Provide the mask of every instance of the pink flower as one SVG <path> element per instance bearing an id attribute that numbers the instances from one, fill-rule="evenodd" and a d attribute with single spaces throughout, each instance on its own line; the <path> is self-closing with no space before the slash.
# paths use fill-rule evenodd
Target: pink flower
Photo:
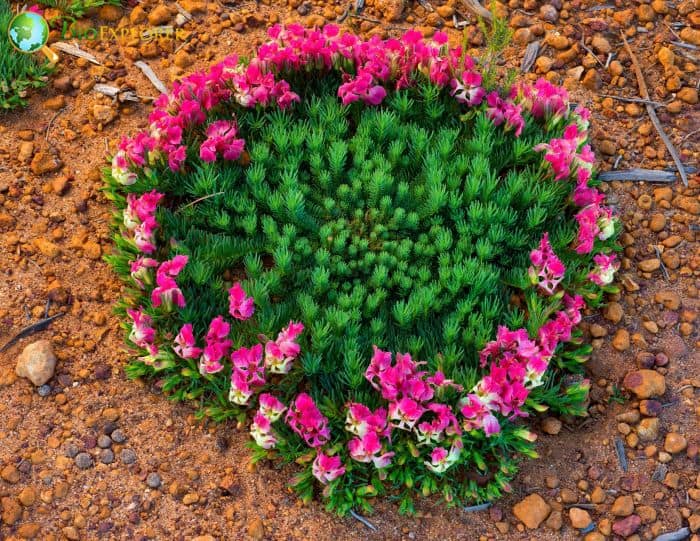
<path id="1" fill-rule="evenodd" d="M 584 145 L 578 154 L 578 148 L 586 141 L 587 133 L 581 130 L 577 124 L 571 124 L 564 131 L 563 138 L 553 138 L 547 143 L 542 143 L 534 147 L 535 151 L 547 150 L 544 160 L 549 162 L 555 174 L 555 180 L 561 180 L 568 179 L 573 173 L 577 172 L 578 181 L 585 183 L 591 178 L 591 171 L 595 158 L 589 145 Z"/>
<path id="2" fill-rule="evenodd" d="M 206 133 L 207 139 L 200 145 L 200 157 L 203 161 L 210 162 L 216 161 L 217 153 L 222 155 L 225 160 L 237 160 L 243 152 L 245 143 L 243 139 L 236 138 L 237 134 L 237 125 L 235 121 L 221 120 L 213 121 L 207 128 Z"/>
<path id="3" fill-rule="evenodd" d="M 432 399 L 434 395 L 434 388 L 425 378 L 427 373 L 417 370 L 418 366 L 425 363 L 413 361 L 409 354 L 396 353 L 396 363 L 391 366 L 391 354 L 380 350 L 374 346 L 374 355 L 365 373 L 365 377 L 376 389 L 380 390 L 384 399 L 391 401 L 395 401 L 403 397 L 409 398 L 418 402 L 424 402 Z"/>
<path id="4" fill-rule="evenodd" d="M 188 323 L 188 324 L 183 325 L 179 333 L 176 337 L 174 341 L 176 345 L 173 349 L 182 359 L 194 359 L 199 357 L 202 352 L 201 348 L 196 347 L 196 341 L 193 332 L 192 324 Z"/>
<path id="5" fill-rule="evenodd" d="M 504 100 L 499 97 L 498 93 L 494 91 L 490 93 L 486 96 L 487 104 L 486 115 L 491 119 L 495 126 L 505 124 L 506 130 L 513 129 L 516 137 L 520 136 L 525 124 L 524 120 L 521 114 L 522 106 L 518 105 L 508 100 Z"/>
<path id="6" fill-rule="evenodd" d="M 125 152 L 119 150 L 112 159 L 112 166 L 111 170 L 112 178 L 119 183 L 126 186 L 133 185 L 138 179 L 138 175 L 128 169 L 129 165 Z"/>
<path id="7" fill-rule="evenodd" d="M 155 240 L 155 230 L 159 227 L 157 222 L 154 217 L 149 217 L 140 224 L 134 229 L 134 243 L 141 252 L 148 254 L 154 253 L 156 249 Z"/>
<path id="8" fill-rule="evenodd" d="M 380 85 L 373 85 L 373 77 L 368 71 L 359 71 L 357 75 L 340 86 L 338 90 L 338 94 L 344 106 L 356 101 L 361 100 L 366 104 L 371 105 L 377 105 L 381 103 L 386 96 L 386 91 L 384 87 Z"/>
<path id="9" fill-rule="evenodd" d="M 249 384 L 253 386 L 261 386 L 265 384 L 264 366 L 262 362 L 263 352 L 261 344 L 257 344 L 250 348 L 241 347 L 231 353 L 231 359 L 234 370 L 240 371 L 244 376 Z"/>
<path id="10" fill-rule="evenodd" d="M 540 242 L 539 248 L 534 250 L 530 254 L 530 259 L 533 265 L 529 269 L 530 280 L 533 285 L 536 284 L 548 295 L 552 295 L 563 278 L 566 269 L 554 252 L 549 242 L 548 233 L 545 232 Z"/>
<path id="11" fill-rule="evenodd" d="M 307 393 L 300 393 L 295 400 L 290 406 L 285 419 L 287 423 L 294 432 L 301 436 L 310 447 L 319 447 L 326 443 L 330 438 L 330 431 L 327 418 L 323 416 L 316 406 L 312 398 Z"/>
<path id="12" fill-rule="evenodd" d="M 431 462 L 423 461 L 427 468 L 436 473 L 442 474 L 453 465 L 458 462 L 463 446 L 462 440 L 458 437 L 452 444 L 449 451 L 442 447 L 435 447 L 431 453 Z"/>
<path id="13" fill-rule="evenodd" d="M 200 373 L 203 375 L 217 373 L 223 369 L 223 365 L 220 360 L 227 355 L 232 345 L 232 341 L 227 339 L 230 331 L 230 325 L 224 321 L 223 316 L 218 316 L 211 321 L 205 340 L 205 347 L 202 355 L 200 358 Z"/>
<path id="14" fill-rule="evenodd" d="M 174 278 L 183 270 L 186 265 L 188 261 L 188 256 L 184 255 L 175 255 L 172 260 L 167 260 L 162 263 L 158 269 L 157 273 L 167 275 Z"/>
<path id="15" fill-rule="evenodd" d="M 613 218 L 611 209 L 597 204 L 591 204 L 577 213 L 575 217 L 579 225 L 576 252 L 580 254 L 589 253 L 593 250 L 595 239 L 606 240 L 614 234 L 615 228 L 615 221 Z"/>
<path id="16" fill-rule="evenodd" d="M 496 340 L 487 343 L 480 353 L 480 361 L 482 367 L 486 366 L 488 359 L 497 360 L 504 357 L 519 359 L 527 359 L 538 354 L 539 350 L 535 342 L 530 339 L 525 329 L 519 329 L 515 331 L 510 331 L 506 326 L 499 326 L 497 330 L 497 335 Z"/>
<path id="17" fill-rule="evenodd" d="M 149 286 L 153 284 L 153 274 L 150 269 L 158 267 L 158 262 L 154 259 L 146 257 L 139 257 L 130 263 L 131 277 L 139 288 L 145 289 L 145 286 Z"/>
<path id="18" fill-rule="evenodd" d="M 375 345 L 373 345 L 374 354 L 365 373 L 366 378 L 375 389 L 379 390 L 380 386 L 377 380 L 381 380 L 382 376 L 391 365 L 392 363 L 392 354 L 389 352 L 385 352 L 381 350 Z"/>
<path id="19" fill-rule="evenodd" d="M 420 444 L 427 444 L 433 442 L 435 443 L 442 440 L 444 435 L 449 435 L 462 434 L 457 419 L 449 406 L 437 403 L 432 403 L 428 405 L 428 411 L 434 415 L 432 421 L 419 423 L 416 429 L 416 436 Z"/>
<path id="20" fill-rule="evenodd" d="M 150 218 L 154 218 L 158 203 L 165 196 L 161 193 L 153 190 L 138 197 L 132 193 L 128 194 L 126 199 L 127 205 L 124 211 L 124 223 L 127 228 L 131 230 L 137 227 L 139 223 L 144 222 Z"/>
<path id="21" fill-rule="evenodd" d="M 181 126 L 185 127 L 191 125 L 197 125 L 201 124 L 205 121 L 206 117 L 205 113 L 202 110 L 201 105 L 196 99 L 187 99 L 182 101 L 179 107 L 179 114 L 178 116 L 180 120 Z"/>
<path id="22" fill-rule="evenodd" d="M 207 342 L 220 341 L 224 339 L 229 336 L 230 330 L 230 325 L 224 320 L 222 316 L 218 316 L 212 320 L 206 337 Z"/>
<path id="23" fill-rule="evenodd" d="M 470 394 L 460 401 L 461 413 L 464 416 L 463 427 L 465 431 L 470 431 L 476 429 L 483 429 L 487 437 L 500 432 L 500 424 L 487 403 L 480 397 L 475 394 Z"/>
<path id="24" fill-rule="evenodd" d="M 349 403 L 346 418 L 346 423 L 345 427 L 347 431 L 362 437 L 369 432 L 374 432 L 383 437 L 389 437 L 391 429 L 387 424 L 387 411 L 383 408 L 378 408 L 373 412 L 366 406 L 360 403 Z"/>
<path id="25" fill-rule="evenodd" d="M 262 393 L 259 397 L 259 412 L 273 423 L 278 420 L 286 409 L 286 406 L 278 399 L 272 395 L 267 393 Z"/>
<path id="26" fill-rule="evenodd" d="M 156 277 L 157 287 L 151 293 L 151 302 L 154 307 L 160 307 L 162 305 L 166 311 L 172 311 L 175 305 L 183 309 L 186 303 L 185 298 L 174 279 L 166 274 L 158 273 Z"/>
<path id="27" fill-rule="evenodd" d="M 411 430 L 415 424 L 426 410 L 415 401 L 409 398 L 403 398 L 389 404 L 389 417 L 394 427 L 405 430 Z"/>
<path id="28" fill-rule="evenodd" d="M 534 86 L 524 83 L 517 84 L 511 90 L 510 98 L 517 100 L 526 110 L 530 110 L 533 117 L 538 118 L 554 118 L 558 120 L 564 118 L 568 112 L 568 105 L 569 101 L 567 91 L 563 88 L 552 84 L 545 79 L 541 78 L 537 80 Z"/>
<path id="29" fill-rule="evenodd" d="M 463 387 L 452 380 L 445 377 L 444 373 L 438 370 L 434 374 L 433 376 L 429 376 L 425 381 L 431 385 L 436 389 L 439 389 L 451 387 L 458 391 L 462 391 Z"/>
<path id="30" fill-rule="evenodd" d="M 247 405 L 254 392 L 247 374 L 240 370 L 234 368 L 232 371 L 231 378 L 230 388 L 228 397 L 230 402 L 241 405 Z"/>
<path id="31" fill-rule="evenodd" d="M 481 74 L 471 71 L 465 70 L 461 76 L 461 82 L 456 77 L 449 82 L 452 88 L 451 94 L 458 102 L 466 104 L 471 107 L 478 105 L 482 102 L 487 92 L 481 87 L 482 79 Z"/>
<path id="32" fill-rule="evenodd" d="M 573 329 L 581 321 L 580 309 L 577 302 L 582 300 L 581 296 L 574 299 L 565 294 L 564 300 L 566 309 L 556 313 L 555 317 L 546 322 L 538 331 L 538 345 L 543 356 L 539 361 L 533 357 L 527 364 L 527 374 L 525 380 L 526 385 L 533 387 L 540 385 L 542 377 L 547 367 L 548 362 L 554 353 L 559 344 L 570 340 Z"/>
<path id="33" fill-rule="evenodd" d="M 599 192 L 596 188 L 588 187 L 586 181 L 582 182 L 579 182 L 576 187 L 572 196 L 573 203 L 580 207 L 585 207 L 589 205 L 598 205 L 605 200 L 605 195 Z"/>
<path id="34" fill-rule="evenodd" d="M 565 294 L 563 298 L 564 303 L 566 308 L 565 313 L 571 320 L 574 326 L 579 324 L 582 318 L 581 313 L 581 309 L 585 308 L 585 302 L 580 295 L 576 295 L 572 297 L 567 294 Z"/>
<path id="35" fill-rule="evenodd" d="M 254 299 L 251 297 L 247 297 L 246 293 L 241 286 L 240 282 L 236 282 L 229 290 L 229 313 L 235 318 L 241 320 L 246 320 L 251 317 L 254 311 Z"/>
<path id="36" fill-rule="evenodd" d="M 351 458 L 359 462 L 367 463 L 372 462 L 378 470 L 386 467 L 391 464 L 391 459 L 395 453 L 389 452 L 381 454 L 382 448 L 379 436 L 374 432 L 369 432 L 361 438 L 353 438 L 348 443 L 348 448 Z"/>
<path id="37" fill-rule="evenodd" d="M 185 298 L 174 279 L 178 275 L 188 262 L 188 256 L 184 255 L 176 255 L 172 260 L 164 261 L 159 267 L 156 274 L 156 280 L 157 286 L 151 293 L 151 300 L 154 307 L 159 307 L 162 303 L 166 311 L 171 311 L 175 305 L 182 309 L 185 305 Z"/>
<path id="38" fill-rule="evenodd" d="M 272 373 L 286 374 L 291 370 L 292 364 L 300 352 L 300 347 L 296 340 L 304 328 L 303 324 L 299 322 L 290 322 L 288 326 L 279 333 L 276 341 L 268 341 L 265 346 L 265 364 L 268 370 Z"/>
<path id="39" fill-rule="evenodd" d="M 322 484 L 326 484 L 345 474 L 345 469 L 339 456 L 330 456 L 319 449 L 316 457 L 312 465 L 312 473 Z"/>
<path id="40" fill-rule="evenodd" d="M 168 154 L 168 162 L 169 166 L 172 171 L 176 172 L 180 170 L 186 158 L 186 146 L 179 146 Z"/>
<path id="41" fill-rule="evenodd" d="M 264 449 L 270 449 L 275 447 L 278 441 L 278 440 L 272 428 L 270 419 L 269 419 L 258 412 L 254 417 L 251 427 L 250 432 L 257 445 Z"/>
<path id="42" fill-rule="evenodd" d="M 152 345 L 155 337 L 155 330 L 151 326 L 152 321 L 151 317 L 144 313 L 142 307 L 137 310 L 127 308 L 126 312 L 133 321 L 132 329 L 129 335 L 129 340 L 137 346 L 145 349 Z"/>
<path id="43" fill-rule="evenodd" d="M 595 270 L 588 274 L 588 277 L 591 281 L 600 286 L 604 286 L 610 284 L 614 278 L 614 273 L 618 270 L 620 265 L 619 261 L 616 261 L 616 255 L 614 254 L 609 256 L 604 254 L 596 254 L 593 259 L 596 264 Z"/>

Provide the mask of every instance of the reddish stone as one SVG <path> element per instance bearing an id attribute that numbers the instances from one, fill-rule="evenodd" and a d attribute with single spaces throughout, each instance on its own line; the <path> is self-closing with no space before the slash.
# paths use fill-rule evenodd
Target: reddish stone
<path id="1" fill-rule="evenodd" d="M 614 522 L 612 529 L 614 533 L 622 537 L 628 537 L 635 533 L 642 523 L 641 518 L 637 515 L 630 515 L 624 519 Z"/>

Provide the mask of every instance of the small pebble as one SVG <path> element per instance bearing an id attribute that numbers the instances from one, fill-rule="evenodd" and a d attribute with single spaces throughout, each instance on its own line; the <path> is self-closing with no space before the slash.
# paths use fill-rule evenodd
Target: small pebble
<path id="1" fill-rule="evenodd" d="M 131 449 L 123 449 L 120 454 L 121 461 L 125 464 L 132 464 L 137 461 L 136 460 L 136 453 Z"/>
<path id="2" fill-rule="evenodd" d="M 155 472 L 153 472 L 148 474 L 146 481 L 147 486 L 151 488 L 156 489 L 160 487 L 161 483 L 161 478 L 159 474 Z"/>
<path id="3" fill-rule="evenodd" d="M 75 458 L 76 456 L 80 451 L 79 447 L 74 443 L 71 442 L 66 445 L 65 450 L 65 455 L 70 458 Z"/>
<path id="4" fill-rule="evenodd" d="M 112 442 L 111 438 L 107 435 L 102 435 L 98 436 L 97 443 L 98 447 L 105 449 L 111 447 Z"/>
<path id="5" fill-rule="evenodd" d="M 45 384 L 38 387 L 37 391 L 39 395 L 39 396 L 44 397 L 48 396 L 51 392 L 51 388 L 49 384 Z"/>
<path id="6" fill-rule="evenodd" d="M 82 452 L 76 455 L 74 459 L 76 465 L 81 469 L 87 469 L 93 466 L 93 459 L 88 453 Z"/>
<path id="7" fill-rule="evenodd" d="M 112 435 L 112 434 L 116 429 L 117 431 L 117 425 L 116 423 L 112 421 L 108 421 L 104 426 L 103 430 L 104 434 L 109 435 L 107 436 Z"/>
<path id="8" fill-rule="evenodd" d="M 102 449 L 100 455 L 100 461 L 104 464 L 111 464 L 114 460 L 114 453 L 111 449 L 107 448 L 106 449 Z"/>
<path id="9" fill-rule="evenodd" d="M 111 439 L 116 443 L 120 444 L 125 442 L 127 438 L 123 431 L 120 429 L 115 429 L 111 434 Z"/>

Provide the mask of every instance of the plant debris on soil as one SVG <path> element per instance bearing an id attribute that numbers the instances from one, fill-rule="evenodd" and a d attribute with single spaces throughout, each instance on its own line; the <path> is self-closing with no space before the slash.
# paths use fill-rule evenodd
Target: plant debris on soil
<path id="1" fill-rule="evenodd" d="M 591 131 L 600 170 L 677 168 L 645 109 L 651 106 L 689 176 L 687 188 L 680 180 L 652 184 L 653 177 L 605 181 L 602 187 L 624 223 L 620 294 L 610 299 L 606 308 L 586 319 L 583 327 L 595 350 L 585 369 L 592 382 L 588 424 L 549 416 L 528 420 L 539 435 L 538 458 L 525 463 L 509 497 L 481 511 L 446 509 L 429 499 L 416 503 L 417 516 L 402 518 L 393 502 L 379 502 L 374 515 L 364 517 L 376 532 L 351 517 L 337 519 L 316 502 L 303 506 L 286 487 L 295 467 L 250 466 L 245 428 L 234 423 L 215 425 L 197 423 L 192 407 L 170 403 L 145 384 L 125 379 L 122 333 L 111 309 L 123 287 L 101 258 L 110 251 L 109 224 L 113 210 L 101 191 L 100 170 L 121 136 L 145 128 L 155 87 L 136 63 L 142 61 L 165 86 L 234 52 L 245 55 L 263 41 L 268 24 L 298 22 L 313 26 L 344 19 L 342 25 L 362 35 L 397 35 L 414 26 L 427 36 L 440 28 L 478 54 L 484 40 L 474 12 L 477 1 L 417 2 L 370 0 L 362 3 L 301 0 L 223 3 L 183 0 L 176 3 L 145 0 L 121 8 L 108 4 L 90 12 L 79 24 L 112 28 L 170 26 L 181 32 L 150 41 L 129 35 L 100 41 L 74 40 L 100 63 L 63 53 L 47 89 L 30 94 L 29 106 L 0 116 L 0 345 L 33 322 L 63 314 L 39 333 L 21 338 L 0 356 L 0 539 L 198 539 L 541 539 L 700 539 L 700 479 L 698 464 L 700 397 L 698 313 L 700 278 L 700 176 L 696 173 L 700 154 L 700 52 L 700 1 L 515 0 L 495 6 L 496 15 L 507 17 L 514 34 L 503 67 L 519 69 L 528 50 L 528 78 L 544 77 L 567 87 L 574 100 L 592 109 Z M 31 360 L 39 364 L 52 348 L 56 363 L 54 376 L 39 388 L 14 372 L 24 348 L 40 339 L 49 340 L 49 351 L 36 350 Z M 649 93 L 640 96 L 633 62 L 620 33 L 636 56 Z M 94 89 L 97 84 L 117 88 L 115 99 Z M 116 99 L 128 90 L 140 101 Z M 51 41 L 71 41 L 52 31 Z"/>

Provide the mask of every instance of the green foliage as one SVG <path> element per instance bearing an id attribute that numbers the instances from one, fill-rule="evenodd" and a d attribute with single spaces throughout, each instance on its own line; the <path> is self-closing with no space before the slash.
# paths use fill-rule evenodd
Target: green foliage
<path id="1" fill-rule="evenodd" d="M 595 304 L 603 294 L 585 282 L 591 259 L 568 250 L 576 235 L 570 181 L 553 182 L 533 146 L 561 135 L 562 126 L 539 123 L 529 117 L 519 139 L 487 119 L 483 107 L 463 116 L 448 92 L 427 84 L 392 94 L 379 107 L 342 106 L 334 93 L 339 79 L 333 75 L 303 80 L 303 102 L 287 111 L 218 107 L 210 120 L 229 118 L 235 109 L 240 136 L 246 140 L 246 156 L 242 161 L 205 163 L 194 159 L 184 174 L 163 168 L 144 170 L 129 191 L 139 194 L 154 188 L 168 197 L 159 208 L 159 262 L 184 253 L 190 260 L 176 280 L 188 302 L 182 311 L 165 313 L 151 307 L 145 293 L 133 287 L 119 310 L 141 304 L 161 336 L 174 337 L 184 323 L 192 323 L 196 337 L 203 337 L 212 318 L 227 311 L 227 292 L 235 280 L 256 300 L 252 319 L 236 323 L 232 337 L 234 349 L 271 338 L 290 320 L 304 322 L 300 356 L 291 373 L 269 385 L 285 404 L 302 390 L 310 394 L 330 423 L 332 438 L 325 450 L 345 457 L 344 405 L 353 400 L 375 409 L 381 401 L 363 376 L 375 345 L 385 351 L 406 352 L 427 363 L 426 371 L 441 371 L 469 392 L 482 376 L 478 353 L 500 325 L 526 329 L 532 338 L 562 305 L 562 292 L 548 297 L 538 293 L 528 280 L 529 252 L 546 232 L 567 269 L 562 289 L 581 292 Z M 327 485 L 324 491 L 328 509 L 343 515 L 352 509 L 368 512 L 375 497 L 386 493 L 397 500 L 401 513 L 412 513 L 416 500 L 438 493 L 450 504 L 491 501 L 506 493 L 517 466 L 515 455 L 536 457 L 530 432 L 508 420 L 499 434 L 488 437 L 480 430 L 467 431 L 459 464 L 442 475 L 425 467 L 429 449 L 399 435 L 392 442 L 392 466 L 387 472 L 347 458 L 345 474 Z M 245 420 L 245 413 L 228 401 L 228 378 L 200 375 L 194 360 L 181 360 L 164 347 L 157 367 L 135 360 L 127 370 L 130 377 L 158 377 L 163 390 L 175 400 L 197 400 L 202 418 Z M 580 371 L 591 350 L 578 333 L 556 352 L 546 384 L 533 389 L 525 406 L 529 412 L 551 411 L 558 414 L 584 415 L 587 382 L 565 378 L 565 373 Z M 312 499 L 316 485 L 309 467 L 315 454 L 281 421 L 274 426 L 280 443 L 273 452 L 252 446 L 254 461 L 275 456 L 302 466 L 292 485 L 303 500 Z M 117 233 L 117 248 L 109 260 L 130 285 L 128 261 L 137 255 L 133 246 Z M 107 175 L 107 195 L 124 209 L 123 188 Z M 450 388 L 438 391 L 438 401 L 455 405 L 458 392 Z"/>
<path id="2" fill-rule="evenodd" d="M 91 9 L 98 8 L 105 5 L 120 5 L 120 0 L 37 0 L 39 4 L 49 7 L 58 9 L 65 14 L 77 18 L 81 18 Z"/>
<path id="3" fill-rule="evenodd" d="M 13 48 L 7 36 L 8 26 L 14 15 L 7 0 L 0 0 L 0 112 L 27 105 L 26 99 L 29 89 L 45 87 L 50 71 L 47 61 L 38 53 L 34 55 L 20 53 Z"/>
<path id="4" fill-rule="evenodd" d="M 398 93 L 382 108 L 343 107 L 335 97 L 314 97 L 292 111 L 266 113 L 268 122 L 258 123 L 259 113 L 252 111 L 239 114 L 239 126 L 247 141 L 251 164 L 203 164 L 188 176 L 162 174 L 157 189 L 187 201 L 218 194 L 176 211 L 165 209 L 162 218 L 165 237 L 178 239 L 177 251 L 191 256 L 182 281 L 186 297 L 201 300 L 186 307 L 182 316 L 201 333 L 225 300 L 230 282 L 220 278 L 228 268 L 245 271 L 244 289 L 256 299 L 258 332 L 271 336 L 286 320 L 301 319 L 310 345 L 302 359 L 304 375 L 318 394 L 326 394 L 341 402 L 355 398 L 366 386 L 363 374 L 374 344 L 388 351 L 408 351 L 422 360 L 442 355 L 442 371 L 461 384 L 469 384 L 481 348 L 493 337 L 505 311 L 514 323 L 525 315 L 509 304 L 516 291 L 508 278 L 527 275 L 528 247 L 535 246 L 544 231 L 550 231 L 554 245 L 566 243 L 573 231 L 564 219 L 569 187 L 564 183 L 541 182 L 538 156 L 531 150 L 514 163 L 516 140 L 503 134 L 481 112 L 470 124 L 454 120 L 429 121 L 429 108 L 435 88 L 427 86 L 414 96 Z M 531 326 L 536 329 L 549 314 L 543 307 L 531 306 Z M 542 141 L 541 128 L 531 123 L 522 137 Z M 454 106 L 449 100 L 436 100 L 445 110 Z M 411 110 L 402 106 L 409 98 L 415 102 Z M 533 302 L 544 302 L 532 292 Z"/>
<path id="5" fill-rule="evenodd" d="M 496 3 L 494 2 L 491 8 L 491 22 L 486 22 L 483 18 L 479 18 L 478 26 L 485 38 L 485 49 L 481 58 L 483 82 L 482 83 L 485 88 L 489 90 L 494 89 L 498 84 L 499 78 L 503 78 L 502 85 L 505 88 L 509 88 L 514 81 L 517 71 L 513 70 L 508 70 L 505 74 L 501 73 L 499 66 L 503 52 L 510 43 L 513 32 L 509 25 L 508 19 L 498 15 L 496 8 Z"/>

